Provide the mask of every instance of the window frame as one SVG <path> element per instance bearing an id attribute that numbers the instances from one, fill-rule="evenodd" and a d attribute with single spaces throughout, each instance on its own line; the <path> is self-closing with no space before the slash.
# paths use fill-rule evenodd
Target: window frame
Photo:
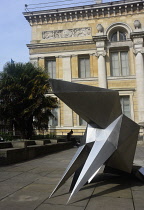
<path id="1" fill-rule="evenodd" d="M 56 57 L 47 57 L 45 60 L 45 67 L 50 78 L 55 79 L 57 78 L 56 73 Z M 55 68 L 52 68 L 52 72 L 50 73 L 49 74 L 48 66 L 48 62 L 55 62 Z M 51 76 L 52 74 L 52 78 Z M 53 65 L 53 64 L 52 63 L 52 65 Z M 54 73 L 54 71 L 55 71 L 55 72 Z M 54 75 L 55 75 L 55 76 L 54 77 Z"/>
<path id="2" fill-rule="evenodd" d="M 60 112 L 61 114 L 60 108 L 61 110 L 60 105 L 60 100 L 52 93 L 48 93 L 50 94 L 45 94 L 46 97 L 49 97 L 50 96 L 54 98 L 57 98 L 58 103 L 58 107 L 56 108 L 57 110 L 58 119 L 57 117 L 58 123 L 58 125 L 56 126 L 50 125 L 48 121 L 48 125 L 49 129 L 53 128 L 51 129 L 55 128 L 60 127 Z"/>
<path id="3" fill-rule="evenodd" d="M 126 95 L 124 96 L 120 96 L 120 100 L 122 111 L 123 114 L 127 116 L 127 117 L 131 119 L 131 111 L 130 98 L 130 97 Z M 126 111 L 125 108 L 125 103 L 124 105 L 125 101 L 124 99 L 128 99 L 129 105 L 128 103 L 129 109 L 128 111 L 129 115 L 127 115 L 125 111 Z"/>
<path id="4" fill-rule="evenodd" d="M 117 49 L 119 50 L 111 50 L 110 53 L 110 76 L 113 77 L 125 77 L 130 76 L 130 72 L 129 57 L 129 50 L 127 49 L 121 49 L 123 50 Z M 112 53 L 117 53 L 118 55 L 118 61 L 119 71 L 119 75 L 114 75 L 114 73 L 112 61 Z M 127 63 L 128 67 L 127 71 L 125 71 L 129 73 L 128 74 L 126 73 L 126 75 L 123 74 L 122 66 L 122 62 L 121 55 L 122 52 L 126 52 L 127 54 Z"/>
<path id="5" fill-rule="evenodd" d="M 85 78 L 90 78 L 91 77 L 90 66 L 90 55 L 89 54 L 86 54 L 82 55 L 78 55 L 78 78 L 84 79 Z M 85 67 L 84 76 L 82 76 L 82 74 L 80 64 L 81 66 L 80 61 L 81 60 L 83 59 L 87 60 L 86 59 L 88 60 L 89 70 L 87 73 L 87 67 L 86 69 L 87 64 L 85 62 Z M 89 74 L 89 76 L 86 75 Z"/>
<path id="6" fill-rule="evenodd" d="M 60 126 L 59 125 L 59 107 L 52 109 L 51 112 L 54 116 L 55 118 L 56 116 L 54 115 L 53 111 L 58 110 L 56 112 L 57 114 L 57 118 L 56 118 L 57 124 L 56 125 L 53 123 L 55 119 L 52 117 L 49 118 L 49 122 L 48 123 L 51 128 L 56 127 Z M 50 125 L 50 123 L 51 123 L 51 124 Z"/>
<path id="7" fill-rule="evenodd" d="M 123 42 L 127 40 L 126 33 L 121 30 L 117 30 L 113 32 L 110 37 L 110 41 L 113 42 Z M 116 38 L 117 36 L 116 41 L 114 41 L 112 40 L 114 35 L 116 34 Z M 124 39 L 122 40 L 120 39 L 120 35 L 121 33 L 124 37 Z"/>
<path id="8" fill-rule="evenodd" d="M 134 122 L 135 118 L 134 113 L 134 104 L 133 100 L 134 92 L 130 90 L 128 91 L 119 91 L 119 96 L 121 97 L 125 97 L 125 96 L 129 97 L 130 105 L 130 110 L 131 118 Z"/>

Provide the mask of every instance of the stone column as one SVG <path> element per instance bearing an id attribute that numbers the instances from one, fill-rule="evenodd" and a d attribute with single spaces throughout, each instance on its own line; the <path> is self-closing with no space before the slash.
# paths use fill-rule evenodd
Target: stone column
<path id="1" fill-rule="evenodd" d="M 63 80 L 71 82 L 71 73 L 72 75 L 71 68 L 71 56 L 62 56 L 62 60 L 63 72 Z M 72 127 L 73 125 L 73 116 L 72 109 L 70 109 L 65 103 L 63 106 L 63 126 L 66 127 Z"/>
<path id="2" fill-rule="evenodd" d="M 107 88 L 107 77 L 106 70 L 106 66 L 105 59 L 106 53 L 103 49 L 103 51 L 96 51 L 96 55 L 98 58 L 98 77 L 99 87 L 106 88 Z"/>
<path id="3" fill-rule="evenodd" d="M 144 122 L 144 65 L 143 56 L 144 50 L 136 50 L 134 51 L 135 55 L 135 62 L 136 74 L 136 78 L 137 92 L 138 108 L 138 117 L 139 122 Z"/>
<path id="4" fill-rule="evenodd" d="M 99 87 L 106 88 L 107 88 L 107 78 L 106 67 L 106 63 L 105 59 L 106 53 L 105 49 L 106 45 L 107 36 L 103 34 L 104 29 L 102 25 L 100 24 L 98 24 L 97 27 L 98 32 L 95 37 L 94 35 L 93 38 L 94 42 L 95 40 L 96 46 L 96 55 L 98 58 L 98 77 Z"/>

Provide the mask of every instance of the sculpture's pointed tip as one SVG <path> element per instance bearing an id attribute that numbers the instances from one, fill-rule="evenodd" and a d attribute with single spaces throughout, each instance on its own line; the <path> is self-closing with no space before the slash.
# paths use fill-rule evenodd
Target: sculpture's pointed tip
<path id="1" fill-rule="evenodd" d="M 74 192 L 74 191 L 70 194 L 69 200 L 68 198 L 67 205 L 73 196 Z"/>
<path id="2" fill-rule="evenodd" d="M 70 196 L 66 204 L 67 206 L 71 198 L 71 196 Z"/>
<path id="3" fill-rule="evenodd" d="M 50 194 L 49 198 L 51 198 L 53 195 L 55 191 L 55 190 Z"/>
<path id="4" fill-rule="evenodd" d="M 52 193 L 49 197 L 49 200 L 51 198 L 53 194 Z"/>

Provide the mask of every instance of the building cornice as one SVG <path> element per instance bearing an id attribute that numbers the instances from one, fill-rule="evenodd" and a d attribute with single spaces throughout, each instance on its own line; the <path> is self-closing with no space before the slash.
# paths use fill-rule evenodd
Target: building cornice
<path id="1" fill-rule="evenodd" d="M 81 40 L 76 40 L 70 41 L 56 42 L 40 43 L 35 43 L 27 44 L 27 47 L 30 49 L 44 48 L 59 47 L 66 46 L 81 45 L 94 44 L 94 41 L 91 39 L 85 39 Z"/>
<path id="2" fill-rule="evenodd" d="M 95 4 L 85 6 L 71 7 L 62 9 L 46 10 L 39 11 L 25 12 L 23 13 L 25 17 L 30 24 L 30 25 L 45 24 L 53 24 L 61 22 L 70 22 L 74 21 L 85 20 L 101 18 L 107 18 L 115 16 L 130 15 L 134 14 L 143 13 L 144 11 L 144 0 L 121 0 L 123 1 L 118 1 L 109 3 Z"/>

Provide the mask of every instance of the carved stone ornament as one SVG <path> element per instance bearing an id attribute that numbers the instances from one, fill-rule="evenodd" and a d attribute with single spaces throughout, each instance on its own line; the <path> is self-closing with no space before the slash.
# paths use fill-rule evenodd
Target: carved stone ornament
<path id="1" fill-rule="evenodd" d="M 106 51 L 104 50 L 102 51 L 96 51 L 95 55 L 97 56 L 95 57 L 104 56 L 102 57 L 106 56 Z"/>
<path id="2" fill-rule="evenodd" d="M 136 30 L 137 29 L 141 28 L 141 24 L 139 20 L 135 20 L 134 22 L 134 26 Z"/>
<path id="3" fill-rule="evenodd" d="M 143 44 L 143 38 L 134 38 L 133 40 L 134 44 Z"/>
<path id="4" fill-rule="evenodd" d="M 85 27 L 87 28 L 81 28 L 67 29 L 63 30 L 47 31 L 43 31 L 42 34 L 42 38 L 45 39 L 52 39 L 63 38 L 78 37 L 91 36 L 91 28 L 89 27 Z"/>
<path id="5" fill-rule="evenodd" d="M 99 23 L 96 27 L 99 33 L 102 33 L 103 31 L 103 26 L 100 24 Z"/>
<path id="6" fill-rule="evenodd" d="M 105 42 L 103 41 L 98 41 L 100 42 L 96 42 L 96 47 L 104 47 L 105 46 Z"/>

